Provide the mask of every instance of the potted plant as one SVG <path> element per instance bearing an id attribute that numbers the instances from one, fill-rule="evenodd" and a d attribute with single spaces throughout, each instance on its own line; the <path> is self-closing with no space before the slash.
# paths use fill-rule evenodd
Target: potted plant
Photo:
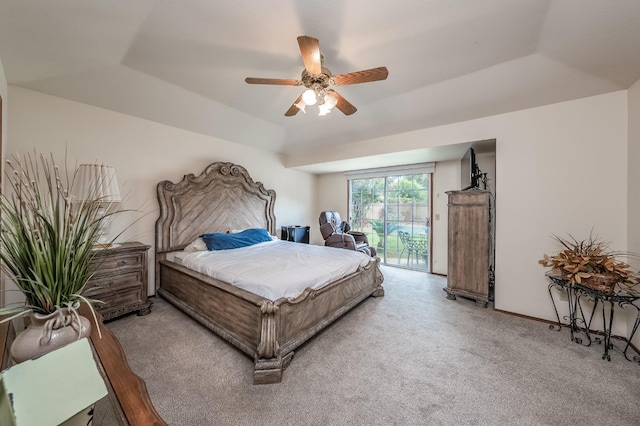
<path id="1" fill-rule="evenodd" d="M 89 302 L 81 293 L 94 271 L 95 265 L 91 262 L 98 251 L 94 246 L 102 230 L 102 222 L 116 212 L 98 214 L 98 210 L 105 207 L 97 200 L 74 199 L 75 176 L 60 170 L 52 157 L 34 154 L 21 157 L 14 156 L 12 161 L 7 161 L 6 184 L 7 192 L 0 195 L 0 258 L 3 270 L 24 296 L 24 303 L 3 308 L 0 313 L 10 315 L 3 320 L 8 320 L 27 314 L 30 318 L 30 325 L 18 335 L 11 349 L 14 361 L 19 362 L 58 348 L 90 333 L 90 322 L 79 315 L 78 310 L 81 302 Z"/>
<path id="2" fill-rule="evenodd" d="M 570 235 L 566 239 L 555 235 L 552 237 L 562 245 L 563 249 L 551 255 L 545 254 L 538 263 L 553 270 L 557 270 L 561 277 L 567 280 L 570 285 L 578 284 L 598 290 L 607 292 L 611 292 L 616 284 L 632 286 L 638 283 L 638 277 L 629 264 L 619 259 L 619 257 L 626 257 L 637 256 L 631 253 L 614 251 L 610 249 L 610 245 L 594 236 L 592 232 L 587 239 L 579 240 Z"/>

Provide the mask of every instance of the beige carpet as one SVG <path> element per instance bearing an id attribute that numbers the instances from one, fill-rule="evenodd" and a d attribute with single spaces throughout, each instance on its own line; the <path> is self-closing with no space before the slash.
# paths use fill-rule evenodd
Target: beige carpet
<path id="1" fill-rule="evenodd" d="M 472 300 L 445 300 L 445 278 L 383 266 L 385 298 L 369 298 L 340 320 L 298 349 L 280 384 L 256 386 L 252 384 L 252 360 L 182 314 L 162 299 L 156 298 L 152 313 L 146 317 L 128 316 L 107 324 L 123 345 L 132 369 L 145 380 L 151 397 L 159 413 L 170 425 L 413 425 L 434 424 L 457 425 L 640 425 L 640 366 L 626 360 L 618 351 L 613 351 L 611 362 L 601 360 L 602 345 L 586 347 L 570 342 L 568 330 L 550 331 L 547 324 L 477 307 Z"/>

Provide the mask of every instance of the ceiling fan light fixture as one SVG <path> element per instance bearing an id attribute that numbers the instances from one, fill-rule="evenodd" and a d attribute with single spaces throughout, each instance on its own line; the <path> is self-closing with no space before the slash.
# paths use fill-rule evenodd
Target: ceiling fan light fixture
<path id="1" fill-rule="evenodd" d="M 329 104 L 323 103 L 325 104 L 319 104 L 319 116 L 323 116 L 326 115 L 331 112 L 331 106 L 327 105 Z"/>
<path id="2" fill-rule="evenodd" d="M 304 113 L 306 113 L 305 109 L 306 105 L 302 100 L 297 103 L 294 104 L 298 109 Z"/>
<path id="3" fill-rule="evenodd" d="M 338 100 L 333 96 L 331 94 L 327 93 L 328 94 L 325 94 L 323 98 L 324 100 L 324 105 L 328 107 L 329 111 L 330 110 L 337 105 Z"/>
<path id="4" fill-rule="evenodd" d="M 357 109 L 337 92 L 329 87 L 334 86 L 343 86 L 385 80 L 388 76 L 388 71 L 386 67 L 379 67 L 335 75 L 327 68 L 323 67 L 323 57 L 319 49 L 319 43 L 316 38 L 302 35 L 297 38 L 304 66 L 300 79 L 261 78 L 249 77 L 245 78 L 245 82 L 249 84 L 261 84 L 295 86 L 302 86 L 306 89 L 283 115 L 291 117 L 301 110 L 305 113 L 305 107 L 318 104 L 320 108 L 320 115 L 325 115 L 335 107 L 347 116 L 355 113 Z"/>
<path id="5" fill-rule="evenodd" d="M 316 92 L 312 89 L 307 89 L 302 95 L 302 102 L 306 105 L 310 106 L 316 104 L 317 102 L 317 97 Z"/>

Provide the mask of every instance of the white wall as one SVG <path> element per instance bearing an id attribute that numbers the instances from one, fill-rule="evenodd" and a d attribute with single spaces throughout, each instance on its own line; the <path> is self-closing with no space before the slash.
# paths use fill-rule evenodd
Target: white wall
<path id="1" fill-rule="evenodd" d="M 496 186 L 495 163 L 495 152 L 488 153 L 482 153 L 476 154 L 476 163 L 481 171 L 487 175 L 487 188 L 485 188 L 495 195 Z M 481 182 L 478 183 L 481 185 Z"/>
<path id="2" fill-rule="evenodd" d="M 432 260 L 432 273 L 447 275 L 448 262 L 448 196 L 445 191 L 458 190 L 462 187 L 460 167 L 462 166 L 459 159 L 454 161 L 437 162 L 433 176 L 432 220 L 431 233 L 432 243 L 430 256 Z"/>
<path id="3" fill-rule="evenodd" d="M 313 209 L 315 204 L 315 176 L 284 168 L 280 157 L 272 153 L 118 113 L 16 87 L 9 85 L 8 96 L 10 100 L 8 120 L 7 154 L 24 153 L 35 150 L 46 153 L 51 152 L 59 159 L 64 159 L 66 149 L 70 165 L 86 162 L 103 162 L 116 168 L 121 190 L 128 195 L 122 207 L 139 209 L 146 214 L 123 238 L 154 245 L 154 226 L 157 214 L 156 184 L 163 180 L 179 181 L 187 173 L 200 174 L 208 164 L 217 161 L 230 161 L 245 167 L 254 179 L 263 183 L 267 189 L 274 189 L 277 195 L 275 209 L 278 230 L 281 225 L 317 223 L 317 212 Z M 153 292 L 153 247 L 150 251 L 150 288 Z"/>
<path id="4" fill-rule="evenodd" d="M 629 251 L 640 253 L 640 222 L 638 219 L 640 216 L 640 192 L 639 188 L 640 180 L 640 79 L 628 90 L 628 188 L 627 196 L 628 202 L 628 225 Z M 640 268 L 640 263 L 636 261 L 635 266 Z"/>
<path id="5" fill-rule="evenodd" d="M 495 307 L 502 310 L 552 320 L 555 316 L 548 294 L 544 270 L 537 262 L 544 254 L 558 249 L 550 235 L 570 233 L 578 237 L 585 237 L 592 228 L 605 240 L 613 242 L 616 249 L 627 250 L 627 91 L 612 93 L 428 129 L 356 143 L 330 150 L 332 156 L 350 157 L 355 152 L 367 152 L 367 147 L 375 147 L 377 153 L 390 152 L 461 143 L 477 140 L 496 139 L 496 274 Z M 342 204 L 346 196 L 333 189 L 334 199 Z M 315 161 L 330 161 L 315 154 L 310 152 L 309 158 L 315 157 Z M 295 161 L 302 162 L 299 155 Z"/>
<path id="6" fill-rule="evenodd" d="M 8 116 L 7 82 L 1 58 L 0 59 L 0 97 L 2 100 L 2 116 L 1 118 L 2 128 L 0 136 L 0 161 L 4 161 L 4 154 L 6 151 L 5 147 L 7 139 L 7 114 Z M 4 306 L 5 302 L 4 280 L 2 272 L 0 272 L 0 297 L 0 306 Z M 0 167 L 0 176 L 3 175 L 4 167 Z M 5 182 L 3 178 L 1 182 Z"/>
<path id="7" fill-rule="evenodd" d="M 3 102 L 2 117 L 2 124 L 3 122 L 1 139 L 2 143 L 2 149 L 5 146 L 7 138 L 6 139 L 7 127 L 6 125 L 7 121 L 7 104 L 8 106 L 7 91 L 8 89 L 7 82 L 1 58 L 0 59 L 0 96 Z"/>
<path id="8" fill-rule="evenodd" d="M 640 191 L 639 187 L 640 183 L 640 79 L 628 90 L 628 189 L 627 193 L 628 211 L 628 250 L 635 253 L 640 253 Z M 640 260 L 636 259 L 631 259 L 630 263 L 636 268 L 640 268 Z M 635 337 L 633 341 L 636 347 L 640 346 L 640 332 Z M 628 325 L 630 329 L 634 325 L 630 316 Z"/>

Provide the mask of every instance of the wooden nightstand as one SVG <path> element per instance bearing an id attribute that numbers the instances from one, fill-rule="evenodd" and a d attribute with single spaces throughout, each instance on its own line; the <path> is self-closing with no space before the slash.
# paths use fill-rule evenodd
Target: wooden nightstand
<path id="1" fill-rule="evenodd" d="M 95 309 L 102 315 L 105 321 L 137 310 L 138 315 L 145 315 L 151 312 L 152 302 L 147 300 L 148 277 L 147 258 L 147 253 L 150 246 L 137 242 L 127 242 L 105 249 L 101 249 L 94 259 L 97 268 L 95 274 L 88 283 L 83 293 L 85 297 L 103 302 L 94 304 Z"/>

